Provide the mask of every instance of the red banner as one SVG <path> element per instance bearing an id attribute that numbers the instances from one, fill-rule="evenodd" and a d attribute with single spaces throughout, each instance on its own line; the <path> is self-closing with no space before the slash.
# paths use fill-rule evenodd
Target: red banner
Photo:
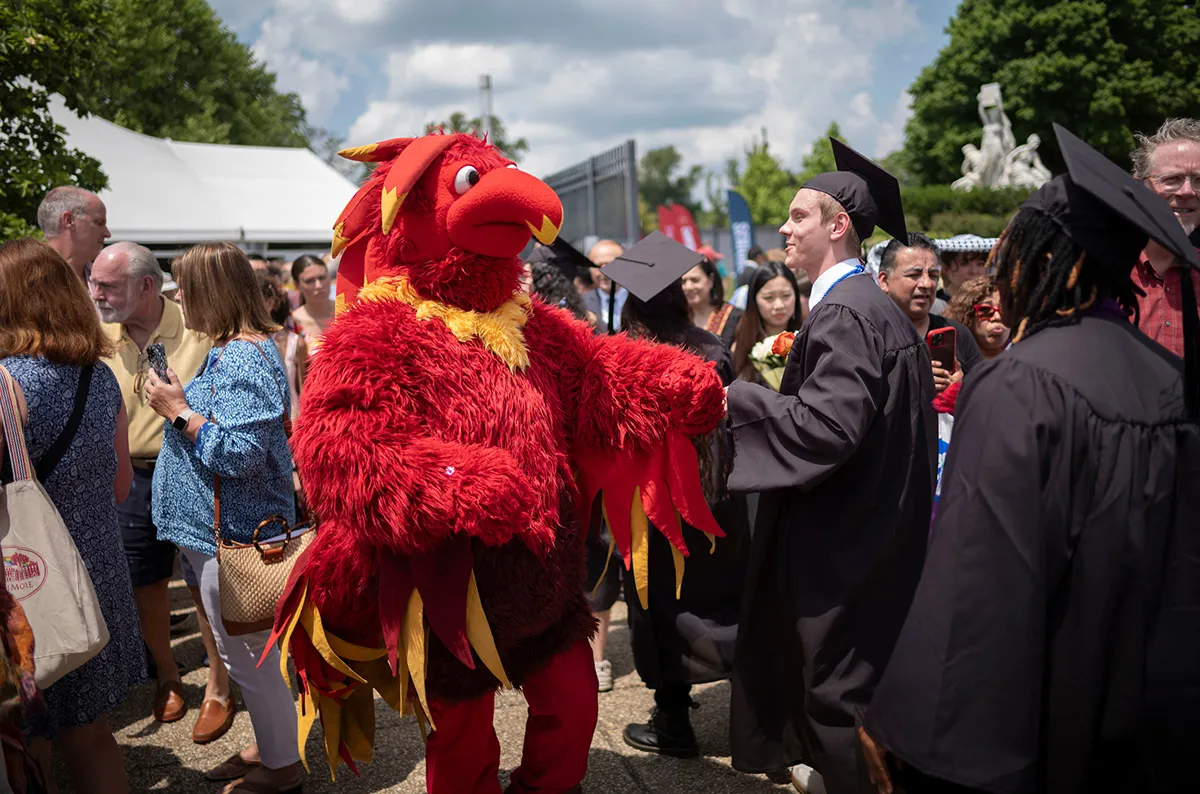
<path id="1" fill-rule="evenodd" d="M 659 206 L 656 210 L 659 229 L 662 233 L 693 250 L 697 250 L 700 244 L 700 236 L 698 228 L 692 215 L 685 206 L 678 204 L 673 204 L 669 206 Z"/>

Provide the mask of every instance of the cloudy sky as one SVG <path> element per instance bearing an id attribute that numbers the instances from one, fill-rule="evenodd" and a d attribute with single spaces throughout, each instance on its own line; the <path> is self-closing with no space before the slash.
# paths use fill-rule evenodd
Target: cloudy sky
<path id="1" fill-rule="evenodd" d="M 640 151 L 670 143 L 681 149 L 687 162 L 719 167 L 766 127 L 771 150 L 794 168 L 832 119 L 838 121 L 852 145 L 878 157 L 899 147 L 908 110 L 906 88 L 945 43 L 944 28 L 958 3 L 952 0 L 403 0 L 209 0 L 226 22 L 277 75 L 280 88 L 299 93 L 312 121 L 357 144 L 422 132 L 425 122 L 445 119 L 454 109 L 479 115 L 479 75 L 492 75 L 495 113 L 515 137 L 526 137 L 531 147 L 522 167 L 542 176 L 634 137 Z"/>

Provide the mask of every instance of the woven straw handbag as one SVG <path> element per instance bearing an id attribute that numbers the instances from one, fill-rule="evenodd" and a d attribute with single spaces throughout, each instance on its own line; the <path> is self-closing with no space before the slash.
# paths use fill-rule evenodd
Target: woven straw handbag
<path id="1" fill-rule="evenodd" d="M 291 527 L 283 516 L 273 515 L 260 522 L 256 528 L 250 543 L 237 543 L 221 537 L 220 477 L 214 474 L 214 512 L 213 525 L 217 550 L 219 590 L 222 622 L 227 633 L 232 637 L 272 629 L 277 604 L 282 595 L 290 574 L 298 559 L 316 535 L 315 526 L 306 521 Z M 284 393 L 282 420 L 287 437 L 291 436 L 290 395 Z M 256 343 L 252 343 L 267 362 L 271 361 Z M 214 367 L 221 361 L 219 355 Z"/>
<path id="2" fill-rule="evenodd" d="M 276 515 L 261 522 L 255 530 L 252 543 L 244 544 L 220 539 L 218 518 L 214 519 L 217 529 L 218 578 L 222 620 L 227 634 L 234 636 L 272 629 L 276 606 L 282 595 L 289 576 L 299 557 L 315 537 L 315 529 L 305 522 L 291 528 L 283 517 Z M 215 516 L 219 516 L 219 483 L 218 479 L 215 503 Z M 282 538 L 268 542 L 266 538 Z"/>

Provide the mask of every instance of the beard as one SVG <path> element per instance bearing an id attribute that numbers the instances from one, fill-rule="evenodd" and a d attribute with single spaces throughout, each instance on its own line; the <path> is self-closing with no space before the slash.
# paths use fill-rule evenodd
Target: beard
<path id="1" fill-rule="evenodd" d="M 96 301 L 97 311 L 103 323 L 123 323 L 132 313 L 131 309 L 118 309 L 113 307 L 105 301 Z"/>

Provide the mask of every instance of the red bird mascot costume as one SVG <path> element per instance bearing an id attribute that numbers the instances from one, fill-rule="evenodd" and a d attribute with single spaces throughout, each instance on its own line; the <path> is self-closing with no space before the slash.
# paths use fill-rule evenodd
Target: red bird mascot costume
<path id="1" fill-rule="evenodd" d="M 414 714 L 426 733 L 428 792 L 499 793 L 499 744 L 492 725 L 494 692 L 500 687 L 520 686 L 530 708 L 522 760 L 508 791 L 578 792 L 597 716 L 596 681 L 589 644 L 595 626 L 583 594 L 583 522 L 578 521 L 599 493 L 617 545 L 644 585 L 647 520 L 675 542 L 677 581 L 686 555 L 679 518 L 715 537 L 721 534 L 703 500 L 692 437 L 710 432 L 723 417 L 723 389 L 712 366 L 676 348 L 592 335 L 589 327 L 519 291 L 520 253 L 531 236 L 549 244 L 563 223 L 557 194 L 481 140 L 459 133 L 388 141 L 343 152 L 350 159 L 380 163 L 335 225 L 334 250 L 340 252 L 338 318 L 325 335 L 305 384 L 302 413 L 293 442 L 295 455 L 320 531 L 293 571 L 277 613 L 275 632 L 294 660 L 300 693 L 301 750 L 315 718 L 321 721 L 329 767 L 370 760 L 374 734 L 373 692 L 397 710 Z"/>

